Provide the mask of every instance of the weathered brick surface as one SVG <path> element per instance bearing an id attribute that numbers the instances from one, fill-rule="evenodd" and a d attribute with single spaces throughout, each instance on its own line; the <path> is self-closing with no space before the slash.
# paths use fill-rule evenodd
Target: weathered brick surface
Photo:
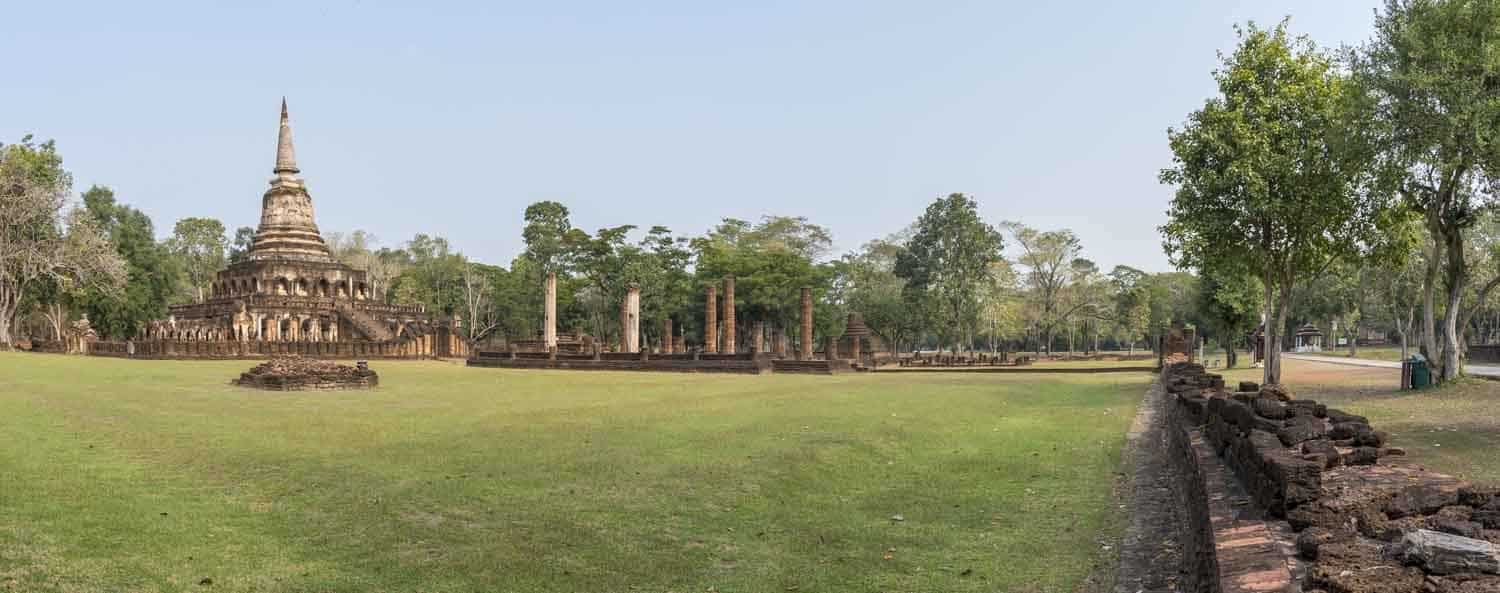
<path id="1" fill-rule="evenodd" d="M 1425 470 L 1404 457 L 1404 451 L 1386 446 L 1388 435 L 1370 427 L 1366 418 L 1297 398 L 1278 386 L 1265 386 L 1253 393 L 1226 394 L 1199 365 L 1179 364 L 1165 367 L 1161 382 L 1176 398 L 1181 418 L 1202 436 L 1196 445 L 1208 488 L 1210 510 L 1224 497 L 1213 490 L 1212 467 L 1235 476 L 1229 489 L 1241 489 L 1240 500 L 1231 501 L 1230 511 L 1214 511 L 1214 539 L 1220 591 L 1320 591 L 1328 593 L 1439 593 L 1500 592 L 1500 576 L 1476 573 L 1444 574 L 1404 563 L 1393 551 L 1405 535 L 1421 529 L 1471 540 L 1477 548 L 1500 543 L 1500 487 L 1472 486 L 1459 479 Z M 1243 524 L 1254 513 L 1265 513 L 1261 523 Z M 1297 564 L 1299 552 L 1306 564 Z"/>

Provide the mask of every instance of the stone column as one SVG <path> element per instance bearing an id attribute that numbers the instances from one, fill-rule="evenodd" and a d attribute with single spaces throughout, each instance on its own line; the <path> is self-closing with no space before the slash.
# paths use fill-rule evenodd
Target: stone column
<path id="1" fill-rule="evenodd" d="M 543 334 L 544 346 L 548 351 L 555 350 L 557 344 L 556 321 L 556 307 L 557 279 L 555 273 L 547 273 L 544 289 L 544 330 Z"/>
<path id="2" fill-rule="evenodd" d="M 716 353 L 718 341 L 717 330 L 717 287 L 709 286 L 706 290 L 705 324 L 704 329 L 704 351 L 710 353 Z"/>
<path id="3" fill-rule="evenodd" d="M 735 297 L 735 277 L 731 275 L 724 278 L 724 303 L 723 307 L 724 323 L 724 345 L 723 352 L 727 354 L 735 354 L 737 350 L 736 342 Z"/>
<path id="4" fill-rule="evenodd" d="M 752 336 L 752 351 L 757 354 L 765 353 L 764 342 L 764 331 L 765 329 L 763 321 L 758 321 L 753 325 Z"/>
<path id="5" fill-rule="evenodd" d="M 625 352 L 636 353 L 641 352 L 640 343 L 640 287 L 633 283 L 627 287 L 622 316 L 622 345 Z"/>
<path id="6" fill-rule="evenodd" d="M 674 353 L 673 325 L 671 318 L 669 317 L 663 321 L 663 331 L 661 341 L 661 352 L 664 354 L 670 354 Z"/>
<path id="7" fill-rule="evenodd" d="M 813 321 L 812 314 L 813 310 L 812 295 L 810 287 L 802 287 L 801 292 L 801 337 L 799 343 L 799 360 L 811 360 L 813 356 Z"/>

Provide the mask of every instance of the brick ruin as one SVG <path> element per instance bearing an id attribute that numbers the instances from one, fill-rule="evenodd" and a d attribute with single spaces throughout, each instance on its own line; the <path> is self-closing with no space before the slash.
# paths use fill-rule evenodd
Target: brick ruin
<path id="1" fill-rule="evenodd" d="M 269 189 L 263 195 L 260 221 L 247 257 L 217 273 L 204 302 L 170 307 L 168 319 L 151 322 L 134 341 L 93 343 L 85 353 L 111 356 L 175 358 L 267 356 L 288 352 L 317 357 L 374 356 L 389 357 L 463 357 L 468 355 L 458 319 L 437 319 L 421 305 L 386 304 L 363 271 L 341 263 L 332 256 L 315 223 L 312 200 L 297 166 L 286 104 L 283 99 L 275 163 Z"/>
<path id="2" fill-rule="evenodd" d="M 230 383 L 238 386 L 277 391 L 369 389 L 378 386 L 378 374 L 370 369 L 363 361 L 354 366 L 292 356 L 275 358 L 252 368 Z"/>
<path id="3" fill-rule="evenodd" d="M 861 358 L 862 342 L 868 343 L 870 334 L 857 313 L 850 318 L 857 321 L 854 332 L 824 350 L 822 359 L 816 357 L 812 337 L 813 305 L 811 288 L 801 288 L 801 333 L 795 358 L 787 356 L 787 336 L 778 326 L 774 331 L 769 352 L 765 347 L 766 323 L 757 321 L 750 332 L 748 352 L 739 348 L 743 337 L 737 330 L 735 284 L 733 275 L 705 287 L 704 342 L 695 351 L 688 351 L 684 335 L 676 335 L 671 318 L 662 321 L 662 338 L 657 348 L 647 346 L 641 335 L 640 287 L 630 284 L 620 307 L 621 340 L 613 353 L 589 337 L 557 334 L 555 313 L 556 275 L 549 275 L 544 288 L 544 325 L 541 340 L 512 341 L 508 350 L 475 352 L 468 362 L 471 367 L 532 368 L 750 373 L 784 372 L 830 374 L 869 369 L 851 362 Z M 853 343 L 852 351 L 842 346 Z"/>
<path id="4" fill-rule="evenodd" d="M 1299 591 L 1335 593 L 1475 593 L 1500 591 L 1500 487 L 1476 485 L 1420 467 L 1363 418 L 1310 400 L 1296 399 L 1283 386 L 1242 382 L 1230 393 L 1220 375 L 1206 373 L 1201 365 L 1180 361 L 1165 366 L 1159 384 L 1168 397 L 1173 425 L 1167 444 L 1191 480 L 1179 488 L 1194 524 L 1185 535 L 1182 573 L 1193 590 L 1230 593 L 1245 591 Z"/>

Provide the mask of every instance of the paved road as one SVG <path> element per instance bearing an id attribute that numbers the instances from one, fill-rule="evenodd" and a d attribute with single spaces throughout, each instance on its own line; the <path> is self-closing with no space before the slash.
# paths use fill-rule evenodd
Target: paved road
<path id="1" fill-rule="evenodd" d="M 1333 356 L 1308 355 L 1286 353 L 1282 354 L 1286 359 L 1367 367 L 1400 369 L 1401 362 L 1364 359 L 1355 359 Z M 1475 365 L 1471 364 L 1464 367 L 1465 372 L 1471 375 L 1500 378 L 1500 366 Z"/>

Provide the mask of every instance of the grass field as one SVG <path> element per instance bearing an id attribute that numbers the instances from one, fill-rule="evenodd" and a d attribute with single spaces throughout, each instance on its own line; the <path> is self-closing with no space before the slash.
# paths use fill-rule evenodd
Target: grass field
<path id="1" fill-rule="evenodd" d="M 0 591 L 965 591 L 1072 592 L 1115 553 L 1102 548 L 1121 528 L 1113 496 L 1123 439 L 1150 375 L 1018 376 L 939 374 L 815 377 L 473 370 L 450 363 L 374 362 L 383 386 L 372 392 L 268 393 L 227 386 L 247 362 L 153 362 L 0 352 Z"/>
<path id="2" fill-rule="evenodd" d="M 1400 346 L 1380 346 L 1376 347 L 1359 347 L 1355 357 L 1361 359 L 1389 361 L 1398 361 L 1402 360 Z M 1305 354 L 1312 355 L 1349 358 L 1349 352 L 1347 347 L 1340 347 L 1319 352 L 1310 352 Z"/>
<path id="3" fill-rule="evenodd" d="M 1418 391 L 1399 391 L 1399 370 L 1363 367 L 1284 359 L 1282 380 L 1300 397 L 1315 399 L 1351 412 L 1367 416 L 1376 428 L 1391 432 L 1393 445 L 1408 449 L 1411 459 L 1435 470 L 1482 482 L 1500 484 L 1500 418 L 1500 382 L 1469 378 L 1437 389 Z M 1240 380 L 1260 381 L 1262 370 L 1258 369 L 1234 369 L 1223 374 L 1231 385 Z"/>

